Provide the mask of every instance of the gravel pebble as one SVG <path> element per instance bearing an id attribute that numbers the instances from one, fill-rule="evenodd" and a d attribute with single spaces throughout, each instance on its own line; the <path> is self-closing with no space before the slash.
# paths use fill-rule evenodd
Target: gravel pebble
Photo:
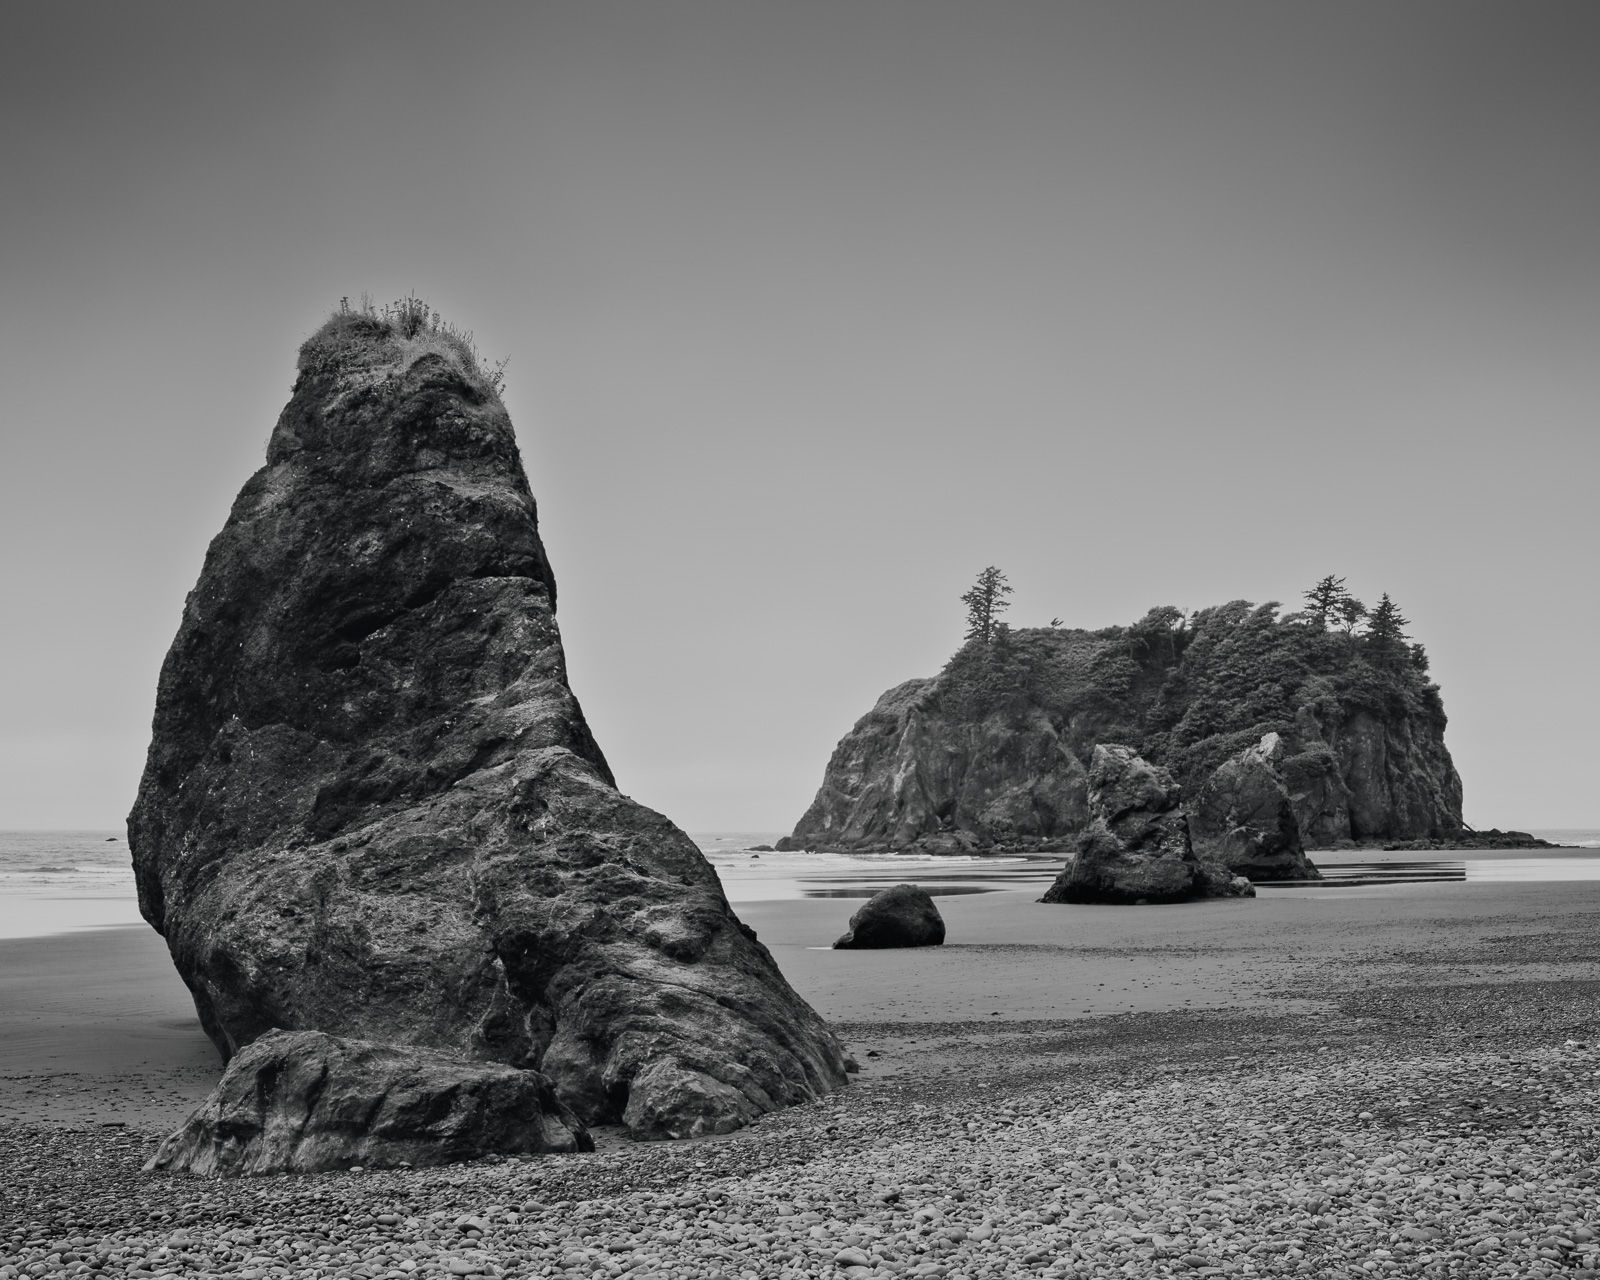
<path id="1" fill-rule="evenodd" d="M 0 1126 L 0 1277 L 94 1275 L 275 1280 L 290 1277 L 598 1277 L 771 1280 L 922 1276 L 967 1280 L 1020 1276 L 1530 1277 L 1600 1272 L 1600 1156 L 1593 1123 L 1600 1084 L 1600 988 L 1586 954 L 1561 980 L 1445 983 L 1446 965 L 1385 974 L 1376 955 L 1309 1015 L 1268 1009 L 1132 1015 L 1054 1023 L 846 1024 L 842 1029 L 858 1058 L 871 1048 L 908 1065 L 720 1140 L 636 1145 L 602 1131 L 596 1153 L 445 1167 L 214 1181 L 139 1172 L 160 1135 L 122 1127 Z M 1496 965 L 1524 958 L 1497 940 Z"/>
<path id="2" fill-rule="evenodd" d="M 1077 1080 L 927 1105 L 913 1087 L 858 1093 L 784 1114 L 731 1139 L 446 1168 L 215 1181 L 138 1174 L 151 1139 L 119 1130 L 4 1130 L 0 1142 L 8 1179 L 0 1275 L 281 1276 L 514 1276 L 745 1277 L 1103 1275 L 1540 1275 L 1598 1267 L 1600 1224 L 1591 1130 L 1600 1054 L 1577 1043 L 1516 1053 L 1409 1055 L 1288 1053 L 1242 1071 L 1231 1056 L 1173 1078 L 1083 1085 Z M 1519 1121 L 1494 1132 L 1395 1122 L 1407 1099 L 1423 1093 L 1520 1099 Z"/>

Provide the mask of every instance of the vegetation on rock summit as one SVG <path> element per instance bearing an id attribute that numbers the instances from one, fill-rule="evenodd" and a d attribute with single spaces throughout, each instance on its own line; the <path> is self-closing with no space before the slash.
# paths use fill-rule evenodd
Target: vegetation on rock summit
<path id="1" fill-rule="evenodd" d="M 1293 739 L 1298 712 L 1307 707 L 1320 719 L 1336 723 L 1362 709 L 1385 721 L 1412 717 L 1443 731 L 1446 719 L 1439 688 L 1429 680 L 1426 652 L 1403 633 L 1406 621 L 1387 594 L 1372 612 L 1343 592 L 1341 579 L 1326 579 L 1307 594 L 1308 609 L 1282 614 L 1279 602 L 1235 601 L 1189 613 L 1171 606 L 1156 607 L 1134 624 L 1090 631 L 1052 626 L 1012 629 L 996 621 L 986 638 L 975 633 L 951 658 L 937 679 L 934 696 L 945 709 L 963 719 L 1014 718 L 1042 711 L 1082 759 L 1101 741 L 1130 745 L 1147 759 L 1168 766 L 1186 786 L 1195 785 L 1225 760 L 1271 731 Z M 1293 787 L 1295 769 L 1317 764 L 1292 758 L 1285 763 Z"/>
<path id="2" fill-rule="evenodd" d="M 300 348 L 297 369 L 304 374 L 330 373 L 349 385 L 374 385 L 402 375 L 426 356 L 438 357 L 489 398 L 500 399 L 508 360 L 489 363 L 480 355 L 471 332 L 457 328 L 420 298 L 409 297 L 379 307 L 365 294 L 355 307 L 345 297 L 330 317 Z"/>

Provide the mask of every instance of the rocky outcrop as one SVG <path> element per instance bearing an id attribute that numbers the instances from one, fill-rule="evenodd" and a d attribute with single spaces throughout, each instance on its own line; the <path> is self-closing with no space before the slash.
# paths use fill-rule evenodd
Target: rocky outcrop
<path id="1" fill-rule="evenodd" d="M 272 1031 L 234 1055 L 214 1092 L 178 1131 L 164 1140 L 145 1171 L 184 1171 L 208 1177 L 346 1168 L 434 1165 L 493 1153 L 506 1155 L 594 1150 L 586 1128 L 555 1098 L 549 1079 L 535 1071 L 456 1058 L 413 1048 L 343 1039 L 313 1031 Z"/>
<path id="2" fill-rule="evenodd" d="M 1189 811 L 1192 841 L 1198 856 L 1220 863 L 1253 881 L 1320 879 L 1321 874 L 1304 852 L 1293 804 L 1278 768 L 1286 752 L 1278 733 L 1268 733 L 1256 746 L 1248 747 L 1219 766 L 1201 786 Z"/>
<path id="3" fill-rule="evenodd" d="M 299 379 L 270 439 L 266 466 L 246 483 L 210 550 L 161 674 L 148 759 L 128 828 L 143 915 L 166 939 L 205 1028 L 227 1061 L 273 1030 L 313 1030 L 455 1057 L 540 1072 L 580 1123 L 620 1121 L 639 1139 L 729 1131 L 765 1112 L 826 1094 L 845 1081 L 842 1048 L 728 906 L 715 873 L 694 844 L 665 818 L 622 795 L 569 687 L 555 614 L 556 590 L 507 413 L 463 346 L 410 313 L 338 316 L 302 348 Z"/>
<path id="4" fill-rule="evenodd" d="M 1385 715 L 1368 708 L 1349 709 L 1325 704 L 1301 706 L 1285 738 L 1285 752 L 1281 767 L 1303 839 L 1307 847 L 1326 847 L 1344 840 L 1436 838 L 1462 829 L 1463 785 L 1443 744 L 1428 722 Z"/>
<path id="5" fill-rule="evenodd" d="M 1473 849 L 1503 850 L 1508 849 L 1535 849 L 1584 848 L 1584 845 L 1563 845 L 1542 839 L 1525 832 L 1492 828 L 1482 831 L 1465 830 L 1445 839 L 1405 841 L 1381 845 L 1385 851 L 1427 851 Z"/>
<path id="6" fill-rule="evenodd" d="M 1249 880 L 1217 862 L 1198 859 L 1192 846 L 1187 815 L 1181 806 L 1181 789 L 1167 770 L 1144 761 L 1129 747 L 1102 744 L 1094 749 L 1089 772 L 1090 827 L 1080 840 L 1079 850 L 1040 901 L 1051 903 L 1149 904 L 1180 902 L 1204 897 L 1255 896 Z"/>
<path id="7" fill-rule="evenodd" d="M 1324 631 L 1299 615 L 1278 618 L 1275 607 L 1235 603 L 1184 617 L 1175 610 L 1156 610 L 1135 626 L 1090 632 L 1058 628 L 1022 629 L 965 645 L 936 678 L 908 681 L 887 692 L 836 746 L 813 803 L 780 848 L 842 851 L 919 850 L 933 852 L 1069 848 L 1088 822 L 1086 765 L 1097 743 L 1125 743 L 1172 773 L 1193 798 L 1222 770 L 1213 792 L 1232 790 L 1230 762 L 1272 732 L 1282 744 L 1272 766 L 1284 786 L 1302 847 L 1320 847 L 1346 840 L 1446 838 L 1461 829 L 1462 788 L 1444 741 L 1445 717 L 1438 687 L 1428 682 L 1421 654 L 1403 662 L 1363 647 L 1360 639 Z M 1266 853 L 1275 874 L 1280 855 Z"/>
<path id="8" fill-rule="evenodd" d="M 945 925 L 930 894 L 919 886 L 900 884 L 873 895 L 850 918 L 848 931 L 833 944 L 835 949 L 885 949 L 943 945 L 945 938 Z"/>
<path id="9" fill-rule="evenodd" d="M 837 746 L 814 802 L 779 849 L 915 850 L 953 854 L 1000 844 L 1016 847 L 1061 847 L 1087 821 L 1085 770 L 1043 713 L 998 713 L 972 718 L 945 706 L 936 680 L 912 680 L 888 691 Z"/>

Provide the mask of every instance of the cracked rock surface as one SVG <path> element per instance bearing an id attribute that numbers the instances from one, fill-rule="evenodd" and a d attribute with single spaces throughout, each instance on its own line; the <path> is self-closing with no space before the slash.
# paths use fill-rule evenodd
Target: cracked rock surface
<path id="1" fill-rule="evenodd" d="M 1209 897 L 1255 896 L 1249 880 L 1222 863 L 1197 857 L 1191 841 L 1188 813 L 1181 807 L 1182 791 L 1167 769 L 1144 761 L 1129 746 L 1096 745 L 1089 770 L 1089 805 L 1093 823 L 1080 839 L 1077 857 L 1070 861 L 1040 901 L 1058 903 L 1159 904 Z"/>
<path id="2" fill-rule="evenodd" d="M 1286 750 L 1281 736 L 1270 732 L 1257 743 L 1224 761 L 1200 786 L 1190 807 L 1191 833 L 1197 853 L 1226 865 L 1231 871 L 1255 881 L 1321 879 L 1321 873 L 1305 853 L 1292 801 L 1281 770 Z"/>
<path id="3" fill-rule="evenodd" d="M 234 1175 L 280 1171 L 303 1172 L 356 1166 L 437 1165 L 491 1153 L 514 1154 L 594 1149 L 587 1132 L 554 1097 L 548 1079 L 537 1072 L 491 1063 L 474 1063 L 411 1048 L 342 1039 L 319 1032 L 270 1032 L 235 1055 L 210 1098 L 161 1146 L 146 1168 L 153 1170 L 180 1169 L 203 1175 Z"/>

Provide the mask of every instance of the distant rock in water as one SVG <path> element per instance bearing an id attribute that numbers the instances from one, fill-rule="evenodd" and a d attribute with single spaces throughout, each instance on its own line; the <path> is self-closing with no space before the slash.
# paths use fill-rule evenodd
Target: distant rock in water
<path id="1" fill-rule="evenodd" d="M 1580 845 L 1566 846 L 1548 841 L 1525 832 L 1492 828 L 1483 831 L 1469 830 L 1454 834 L 1448 839 L 1426 839 L 1396 842 L 1383 845 L 1384 851 L 1432 851 L 1458 849 L 1493 850 L 1504 849 L 1551 849 L 1567 847 L 1578 848 L 1585 847 Z"/>
<path id="2" fill-rule="evenodd" d="M 274 1029 L 323 1031 L 356 1040 L 435 1051 L 460 1060 L 463 1081 L 488 1062 L 539 1072 L 580 1124 L 620 1121 L 639 1139 L 726 1132 L 776 1108 L 816 1098 L 845 1083 L 844 1056 L 835 1036 L 786 983 L 769 953 L 734 915 L 706 858 L 669 820 L 621 795 L 567 683 L 552 577 L 508 416 L 467 346 L 412 307 L 382 315 L 340 313 L 301 348 L 298 381 L 269 441 L 267 465 L 247 482 L 210 550 L 161 673 L 149 755 L 128 829 L 143 916 L 164 935 L 204 1026 L 226 1061 Z"/>
<path id="3" fill-rule="evenodd" d="M 1223 762 L 1201 786 L 1190 809 L 1191 834 L 1197 853 L 1253 880 L 1321 879 L 1321 874 L 1304 852 L 1291 799 L 1278 767 L 1285 753 L 1280 735 L 1270 732 L 1257 743 Z"/>
<path id="4" fill-rule="evenodd" d="M 234 1055 L 218 1087 L 178 1132 L 165 1139 L 145 1170 L 182 1170 L 205 1176 L 330 1170 L 352 1167 L 426 1166 L 482 1156 L 594 1150 L 584 1128 L 555 1098 L 548 1079 L 539 1073 L 488 1062 L 479 1063 L 412 1048 L 342 1039 L 319 1032 L 272 1031 Z"/>
<path id="5" fill-rule="evenodd" d="M 900 884 L 881 891 L 867 900 L 850 918 L 848 931 L 833 944 L 835 949 L 878 949 L 932 946 L 942 945 L 945 939 L 945 925 L 930 894 L 923 888 L 909 884 Z"/>
<path id="6" fill-rule="evenodd" d="M 1147 763 L 1129 747 L 1101 744 L 1094 749 L 1089 772 L 1089 802 L 1092 818 L 1090 828 L 1080 837 L 1079 850 L 1040 901 L 1050 903 L 1151 904 L 1180 902 L 1205 897 L 1255 896 L 1249 880 L 1221 863 L 1197 858 L 1191 840 L 1187 815 L 1181 805 L 1181 789 L 1166 769 Z"/>
<path id="7" fill-rule="evenodd" d="M 992 641 L 968 641 L 937 677 L 909 681 L 888 691 L 837 745 L 812 804 L 779 848 L 835 851 L 1069 849 L 1089 824 L 1087 764 L 1097 743 L 1124 744 L 1170 772 L 1193 800 L 1220 768 L 1274 733 L 1281 744 L 1270 765 L 1285 789 L 1301 846 L 1312 849 L 1348 840 L 1444 839 L 1461 830 L 1462 788 L 1444 741 L 1445 713 L 1420 648 L 1401 651 L 1325 628 L 1305 614 L 1278 615 L 1278 607 L 1238 601 L 1187 616 L 1163 607 L 1134 625 L 1091 632 L 1064 628 L 997 629 Z M 1270 849 L 1272 817 L 1263 813 L 1247 825 L 1259 831 L 1261 865 L 1276 874 L 1286 855 Z M 1217 837 L 1201 818 L 1201 845 Z M 1225 776 L 1210 795 L 1235 789 Z"/>

